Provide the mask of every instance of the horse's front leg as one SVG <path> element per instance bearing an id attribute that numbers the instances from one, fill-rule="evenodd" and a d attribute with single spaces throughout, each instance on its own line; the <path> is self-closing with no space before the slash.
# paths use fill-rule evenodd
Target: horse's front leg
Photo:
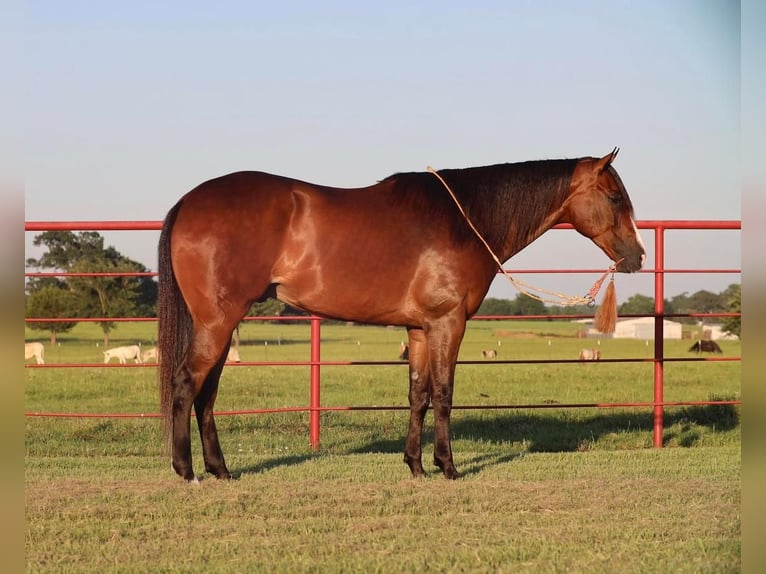
<path id="1" fill-rule="evenodd" d="M 430 400 L 430 370 L 428 362 L 428 350 L 424 332 L 419 329 L 408 329 L 409 343 L 409 393 L 410 415 L 408 433 L 404 455 L 404 461 L 409 467 L 413 476 L 418 477 L 425 475 L 421 458 L 421 448 L 422 430 L 424 419 Z"/>
<path id="2" fill-rule="evenodd" d="M 460 476 L 455 467 L 451 448 L 450 421 L 453 397 L 455 367 L 459 348 L 465 331 L 465 317 L 460 315 L 456 315 L 450 318 L 446 318 L 427 331 L 431 376 L 431 398 L 434 414 L 434 464 L 440 468 L 447 479 L 456 479 Z"/>

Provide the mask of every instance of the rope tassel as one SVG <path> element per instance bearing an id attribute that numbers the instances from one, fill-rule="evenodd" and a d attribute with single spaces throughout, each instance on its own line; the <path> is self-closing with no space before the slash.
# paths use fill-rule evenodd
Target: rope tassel
<path id="1" fill-rule="evenodd" d="M 603 298 L 601 304 L 597 310 L 594 317 L 594 325 L 597 330 L 602 333 L 609 334 L 614 333 L 616 325 L 617 315 L 617 302 L 614 281 L 614 277 L 612 277 L 607 287 Z"/>

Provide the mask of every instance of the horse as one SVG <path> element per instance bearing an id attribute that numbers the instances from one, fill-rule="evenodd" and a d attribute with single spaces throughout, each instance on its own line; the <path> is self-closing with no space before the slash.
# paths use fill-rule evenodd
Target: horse
<path id="1" fill-rule="evenodd" d="M 29 359 L 34 357 L 36 361 L 36 364 L 44 364 L 44 347 L 42 343 L 38 342 L 31 342 L 29 343 L 25 343 L 25 361 Z"/>
<path id="2" fill-rule="evenodd" d="M 493 349 L 486 349 L 481 351 L 482 357 L 487 358 L 496 358 L 497 356 L 497 350 Z"/>
<path id="3" fill-rule="evenodd" d="M 409 361 L 409 346 L 403 342 L 400 345 L 400 352 L 398 358 L 402 361 Z"/>
<path id="4" fill-rule="evenodd" d="M 722 350 L 718 343 L 712 340 L 698 340 L 689 348 L 688 352 L 695 352 L 699 353 L 704 352 L 718 353 L 722 353 Z"/>
<path id="5" fill-rule="evenodd" d="M 451 446 L 450 427 L 455 367 L 467 320 L 475 314 L 498 270 L 495 256 L 504 262 L 556 224 L 567 223 L 598 246 L 615 264 L 616 272 L 638 272 L 646 257 L 627 191 L 613 165 L 618 148 L 602 157 L 540 160 L 436 171 L 396 173 L 365 188 L 331 187 L 258 171 L 235 172 L 205 182 L 183 195 L 165 216 L 158 245 L 158 328 L 160 405 L 173 470 L 186 481 L 197 482 L 192 463 L 190 428 L 192 406 L 199 426 L 205 471 L 220 479 L 231 479 L 216 430 L 213 408 L 232 333 L 252 304 L 271 297 L 319 317 L 363 323 L 406 327 L 409 347 L 409 424 L 403 456 L 413 477 L 423 477 L 421 438 L 425 415 L 431 404 L 434 420 L 434 463 L 448 480 L 458 478 Z"/>
<path id="6" fill-rule="evenodd" d="M 601 354 L 600 350 L 592 348 L 588 349 L 583 348 L 580 352 L 578 357 L 580 361 L 597 361 L 601 359 Z"/>

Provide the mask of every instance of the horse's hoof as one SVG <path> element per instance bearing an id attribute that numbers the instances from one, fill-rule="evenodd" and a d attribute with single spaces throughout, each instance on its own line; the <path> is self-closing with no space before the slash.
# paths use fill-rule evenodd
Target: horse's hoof
<path id="1" fill-rule="evenodd" d="M 192 471 L 188 472 L 178 472 L 177 470 L 173 469 L 179 477 L 183 479 L 187 483 L 195 482 L 199 481 L 198 477 Z"/>
<path id="2" fill-rule="evenodd" d="M 420 460 L 410 457 L 405 454 L 404 457 L 404 462 L 407 464 L 411 471 L 412 476 L 415 478 L 420 478 L 426 476 Z"/>
<path id="3" fill-rule="evenodd" d="M 447 463 L 443 464 L 439 461 L 435 459 L 434 464 L 441 469 L 446 479 L 451 480 L 455 480 L 461 477 L 461 475 L 456 469 L 453 464 Z"/>
<path id="4" fill-rule="evenodd" d="M 228 480 L 232 478 L 232 475 L 225 466 L 221 465 L 216 467 L 211 466 L 209 467 L 206 466 L 205 470 L 216 478 L 220 480 Z"/>

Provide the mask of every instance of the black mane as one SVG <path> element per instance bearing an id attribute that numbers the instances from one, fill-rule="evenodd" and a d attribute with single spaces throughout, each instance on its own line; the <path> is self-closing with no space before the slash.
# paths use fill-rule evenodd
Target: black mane
<path id="1" fill-rule="evenodd" d="M 578 159 L 532 161 L 459 169 L 446 169 L 438 171 L 455 194 L 471 221 L 496 253 L 501 252 L 510 231 L 510 245 L 514 253 L 524 247 L 534 238 L 534 234 L 545 217 L 562 204 L 568 191 L 573 171 Z M 382 181 L 395 181 L 401 193 L 396 200 L 409 204 L 414 209 L 422 210 L 429 219 L 444 220 L 451 224 L 457 239 L 461 241 L 473 240 L 475 236 L 463 219 L 444 186 L 434 174 L 426 172 L 396 173 Z"/>

